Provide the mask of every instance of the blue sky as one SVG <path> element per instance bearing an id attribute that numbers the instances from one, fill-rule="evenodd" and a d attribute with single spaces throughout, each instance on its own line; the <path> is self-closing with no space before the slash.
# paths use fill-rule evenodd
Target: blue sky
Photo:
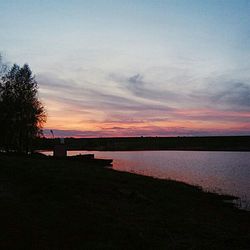
<path id="1" fill-rule="evenodd" d="M 20 64 L 29 63 L 35 74 L 40 87 L 40 94 L 48 113 L 47 129 L 53 128 L 64 135 L 90 136 L 143 135 L 160 135 L 250 134 L 250 42 L 250 1 L 235 0 L 231 1 L 192 1 L 178 0 L 152 1 L 147 0 L 121 1 L 117 0 L 67 1 L 40 0 L 6 1 L 0 0 L 1 17 L 0 28 L 0 50 L 8 61 Z"/>

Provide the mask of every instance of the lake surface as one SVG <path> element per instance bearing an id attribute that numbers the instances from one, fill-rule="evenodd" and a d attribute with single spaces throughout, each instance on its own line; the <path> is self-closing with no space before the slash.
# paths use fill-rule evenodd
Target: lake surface
<path id="1" fill-rule="evenodd" d="M 125 171 L 160 178 L 177 180 L 192 184 L 201 186 L 205 190 L 218 192 L 219 193 L 236 195 L 241 198 L 242 208 L 249 206 L 250 196 L 250 152 L 226 152 L 204 151 L 114 151 L 68 151 L 68 155 L 85 154 L 95 154 L 96 158 L 110 158 L 114 160 L 112 168 L 121 171 Z M 50 152 L 46 152 L 47 155 L 52 153 Z"/>

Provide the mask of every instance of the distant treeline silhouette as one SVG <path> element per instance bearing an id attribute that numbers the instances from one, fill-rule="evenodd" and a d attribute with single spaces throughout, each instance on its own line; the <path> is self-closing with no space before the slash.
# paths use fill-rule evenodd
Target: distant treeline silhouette
<path id="1" fill-rule="evenodd" d="M 234 151 L 250 151 L 250 136 L 211 136 L 209 137 L 136 137 L 104 138 L 65 138 L 65 144 L 68 150 L 104 150 L 121 151 L 128 150 L 126 151 L 135 150 L 201 150 Z M 35 141 L 34 147 L 37 149 L 51 150 L 54 145 L 60 143 L 58 138 L 53 139 L 41 138 Z"/>
<path id="2" fill-rule="evenodd" d="M 24 153 L 32 151 L 32 145 L 33 139 L 40 135 L 42 132 L 42 126 L 46 120 L 46 115 L 44 107 L 38 98 L 38 85 L 33 74 L 28 64 L 25 64 L 21 67 L 15 64 L 9 68 L 3 61 L 0 54 L 0 128 L 0 149 L 7 151 L 14 151 Z"/>

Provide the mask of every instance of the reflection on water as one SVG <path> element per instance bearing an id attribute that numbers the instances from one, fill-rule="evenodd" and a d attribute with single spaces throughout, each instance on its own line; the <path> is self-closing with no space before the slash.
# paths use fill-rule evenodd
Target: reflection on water
<path id="1" fill-rule="evenodd" d="M 68 151 L 68 155 L 82 154 L 87 153 L 94 153 L 96 158 L 111 158 L 114 160 L 113 164 L 113 168 L 117 170 L 131 172 L 161 178 L 173 179 L 201 186 L 206 190 L 214 191 L 222 193 L 232 194 L 241 197 L 242 200 L 250 200 L 250 152 L 228 152 L 194 151 L 128 151 L 122 152 L 78 151 Z"/>

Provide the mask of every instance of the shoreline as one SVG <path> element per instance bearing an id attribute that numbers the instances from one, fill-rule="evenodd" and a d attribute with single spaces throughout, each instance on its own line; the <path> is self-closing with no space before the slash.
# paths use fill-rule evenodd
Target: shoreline
<path id="1" fill-rule="evenodd" d="M 207 192 L 216 193 L 220 195 L 231 196 L 235 197 L 235 202 L 232 202 L 240 209 L 250 211 L 250 201 L 249 192 L 248 194 L 243 192 L 239 193 L 239 191 L 236 191 L 232 189 L 231 192 L 227 188 L 227 190 L 222 187 L 223 186 L 217 187 L 209 186 L 202 183 L 196 182 L 196 183 L 191 180 L 187 181 L 189 180 L 184 181 L 180 178 L 171 178 L 171 176 L 159 176 L 155 173 L 156 174 L 152 174 L 153 172 L 148 173 L 150 174 L 145 174 L 145 172 L 141 172 L 134 169 L 131 171 L 125 167 L 126 168 L 120 168 L 116 166 L 116 161 L 114 161 L 114 165 L 111 168 L 114 170 L 121 172 L 126 172 L 139 175 L 145 176 L 152 177 L 156 179 L 166 180 L 170 180 L 179 182 L 183 182 L 189 185 L 200 187 L 204 192 Z M 161 152 L 166 150 L 160 150 L 126 151 L 109 151 L 101 150 L 103 151 L 73 150 L 68 150 L 69 154 L 68 157 L 70 157 L 76 153 L 74 152 L 76 152 L 80 154 L 86 154 L 90 153 L 96 155 L 103 152 L 106 153 L 120 153 L 127 152 L 125 153 L 140 152 Z M 47 156 L 51 157 L 50 152 L 53 152 L 50 150 L 40 150 L 42 151 L 37 151 Z M 223 152 L 221 151 L 197 151 L 200 152 Z M 177 150 L 173 152 L 181 153 L 186 151 L 181 151 Z M 102 154 L 98 156 L 101 158 L 106 156 Z M 231 151 L 222 151 L 226 153 L 231 153 Z M 111 158 L 116 156 L 109 155 L 108 157 Z M 44 152 L 50 153 L 48 154 L 44 154 Z M 240 152 L 243 153 L 249 153 L 247 152 Z M 235 153 L 239 153 L 238 151 L 236 152 L 234 151 Z M 190 151 L 193 152 L 198 152 L 196 151 Z M 167 149 L 166 152 L 168 152 Z"/>
<path id="2" fill-rule="evenodd" d="M 12 156 L 0 154 L 1 165 L 0 170 L 1 181 L 0 190 L 0 199 L 1 231 L 6 232 L 0 242 L 0 247 L 4 249 L 29 248 L 30 244 L 49 249 L 53 248 L 73 249 L 101 249 L 105 248 L 112 249 L 184 249 L 230 249 L 247 249 L 250 238 L 250 212 L 239 209 L 223 200 L 231 200 L 236 197 L 219 195 L 215 193 L 205 192 L 199 187 L 171 180 L 164 180 L 115 170 L 93 165 L 86 165 L 79 161 L 69 161 L 61 159 Z M 32 228 L 32 235 L 30 235 L 30 228 Z M 227 243 L 233 239 L 233 243 Z"/>

